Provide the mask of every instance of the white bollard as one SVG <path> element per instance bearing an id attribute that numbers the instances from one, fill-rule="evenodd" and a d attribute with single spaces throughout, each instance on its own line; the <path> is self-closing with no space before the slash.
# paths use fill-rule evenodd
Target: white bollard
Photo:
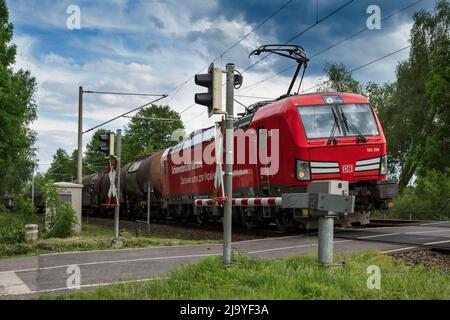
<path id="1" fill-rule="evenodd" d="M 36 243 L 38 239 L 38 225 L 34 224 L 28 224 L 24 227 L 26 228 L 26 232 L 25 239 L 27 243 Z"/>

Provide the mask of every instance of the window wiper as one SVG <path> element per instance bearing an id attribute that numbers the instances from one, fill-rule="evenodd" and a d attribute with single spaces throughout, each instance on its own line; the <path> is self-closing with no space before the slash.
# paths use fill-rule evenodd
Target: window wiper
<path id="1" fill-rule="evenodd" d="M 355 125 L 349 120 L 348 119 L 340 106 L 339 107 L 338 106 L 339 110 L 340 111 L 345 125 L 347 129 L 347 131 L 351 131 L 349 130 L 349 126 L 351 127 L 354 132 L 355 132 L 362 142 L 367 143 L 368 140 L 367 139 Z"/>
<path id="2" fill-rule="evenodd" d="M 329 145 L 333 142 L 335 134 L 336 128 L 339 128 L 339 124 L 337 115 L 336 114 L 334 109 L 332 107 L 333 118 L 334 116 L 334 122 L 331 133 L 328 139 L 327 144 L 328 145 Z"/>

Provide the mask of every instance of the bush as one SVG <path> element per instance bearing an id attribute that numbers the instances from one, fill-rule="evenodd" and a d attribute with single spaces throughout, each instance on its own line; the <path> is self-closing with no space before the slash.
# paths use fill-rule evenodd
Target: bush
<path id="1" fill-rule="evenodd" d="M 20 224 L 7 224 L 9 225 L 2 226 L 0 229 L 0 242 L 4 244 L 16 244 L 21 243 L 25 241 L 25 232 L 26 234 L 25 226 Z"/>
<path id="2" fill-rule="evenodd" d="M 21 215 L 23 219 L 25 222 L 29 222 L 34 216 L 36 212 L 36 209 L 32 203 L 31 199 L 21 196 L 19 196 L 14 199 L 14 210 Z"/>
<path id="3" fill-rule="evenodd" d="M 73 236 L 73 229 L 76 224 L 78 224 L 75 211 L 69 203 L 65 203 L 59 205 L 56 210 L 56 212 L 53 216 L 50 222 L 50 228 L 47 234 L 46 233 L 46 238 L 50 238 L 54 237 L 59 238 L 65 238 Z"/>
<path id="4" fill-rule="evenodd" d="M 407 214 L 414 213 L 416 218 L 430 219 L 435 218 L 431 212 L 436 212 L 435 216 L 440 216 L 440 213 L 448 213 L 442 218 L 450 218 L 448 215 L 450 208 L 450 204 L 448 201 L 450 198 L 450 169 L 444 172 L 439 172 L 432 170 L 417 179 L 414 186 L 406 189 L 400 197 L 394 202 L 394 211 Z"/>
<path id="5" fill-rule="evenodd" d="M 9 213 L 9 211 L 5 206 L 4 204 L 0 203 L 0 214 L 4 214 Z"/>

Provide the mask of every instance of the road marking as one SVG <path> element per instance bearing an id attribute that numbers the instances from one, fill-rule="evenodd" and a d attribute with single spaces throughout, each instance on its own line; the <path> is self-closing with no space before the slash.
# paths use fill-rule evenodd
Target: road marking
<path id="1" fill-rule="evenodd" d="M 450 222 L 443 221 L 439 221 L 441 222 L 436 222 L 430 223 L 420 224 L 420 226 L 434 225 L 437 224 L 446 224 Z"/>
<path id="2" fill-rule="evenodd" d="M 237 244 L 244 243 L 261 241 L 276 240 L 280 240 L 298 238 L 303 238 L 306 236 L 304 235 L 297 235 L 293 236 L 275 237 L 270 238 L 266 238 L 256 239 L 246 240 L 234 242 L 231 243 L 233 244 Z"/>
<path id="3" fill-rule="evenodd" d="M 134 248 L 112 249 L 103 250 L 81 251 L 75 251 L 69 252 L 71 251 L 64 252 L 52 253 L 42 254 L 38 256 L 54 256 L 58 255 L 75 254 L 85 254 L 94 253 L 115 252 L 113 253 L 120 252 L 134 251 L 143 250 L 152 250 L 162 248 L 177 248 L 191 246 L 223 246 L 223 244 L 221 243 L 205 243 L 203 244 L 191 244 L 177 245 L 157 246 L 153 246 L 141 248 Z"/>
<path id="4" fill-rule="evenodd" d="M 266 249 L 254 251 L 246 252 L 247 254 L 251 254 L 258 253 L 276 251 L 281 250 L 285 250 L 304 247 L 318 246 L 318 243 L 313 243 L 315 244 L 307 244 L 295 246 L 285 247 L 278 248 Z M 335 244 L 342 243 L 351 242 L 354 240 L 342 240 L 340 241 L 336 241 L 332 242 Z"/>
<path id="5" fill-rule="evenodd" d="M 425 231 L 421 231 L 409 232 L 404 233 L 406 234 L 413 234 L 430 233 L 435 233 L 450 232 L 450 228 L 449 230 L 441 230 Z"/>
<path id="6" fill-rule="evenodd" d="M 97 287 L 115 285 L 123 284 L 144 282 L 148 281 L 165 280 L 169 278 L 167 277 L 158 277 L 156 278 L 150 278 L 131 280 L 125 281 L 121 281 L 106 283 L 89 284 L 83 285 L 80 286 L 80 289 L 70 289 L 66 287 L 50 289 L 39 290 L 33 291 L 29 290 L 29 292 L 23 293 L 18 293 L 4 294 L 0 293 L 0 296 L 15 295 L 22 295 L 37 294 L 48 293 L 67 290 L 72 292 L 76 292 L 80 290 L 81 289 L 85 289 L 95 287 Z"/>
<path id="7" fill-rule="evenodd" d="M 398 235 L 401 233 L 392 233 L 390 234 L 375 235 L 369 236 L 360 237 L 356 238 L 359 240 L 360 239 L 367 239 L 371 238 L 382 237 L 394 235 Z"/>
<path id="8" fill-rule="evenodd" d="M 16 274 L 16 273 L 11 271 L 9 272 L 5 272 L 0 274 L 0 296 L 9 295 L 29 294 L 31 291 L 25 284 Z"/>
<path id="9" fill-rule="evenodd" d="M 424 245 L 432 245 L 436 244 L 449 243 L 450 241 L 450 240 L 446 240 L 442 241 L 438 241 L 434 242 L 424 243 Z"/>
<path id="10" fill-rule="evenodd" d="M 388 253 L 396 252 L 401 251 L 410 250 L 415 248 L 417 247 L 403 247 L 405 248 L 391 249 L 393 250 L 382 251 L 381 253 L 385 254 Z"/>
<path id="11" fill-rule="evenodd" d="M 122 260 L 109 260 L 93 262 L 79 263 L 74 263 L 70 264 L 60 265 L 45 267 L 41 267 L 33 269 L 29 269 L 15 270 L 0 272 L 0 274 L 5 273 L 12 272 L 16 273 L 33 271 L 48 270 L 63 268 L 65 268 L 73 265 L 82 266 L 94 265 L 105 264 L 122 263 L 133 262 L 150 261 L 154 260 L 175 259 L 179 259 L 199 257 L 217 256 L 222 254 L 220 253 L 215 254 L 211 253 L 209 254 L 186 255 L 172 256 L 164 256 L 145 258 L 132 259 Z"/>

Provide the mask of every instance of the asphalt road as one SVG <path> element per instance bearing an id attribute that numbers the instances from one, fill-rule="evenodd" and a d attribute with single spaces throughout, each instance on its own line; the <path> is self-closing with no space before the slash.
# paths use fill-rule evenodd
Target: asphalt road
<path id="1" fill-rule="evenodd" d="M 43 293 L 67 293 L 75 289 L 68 289 L 68 285 L 74 285 L 70 278 L 79 271 L 81 281 L 79 290 L 87 290 L 120 282 L 143 281 L 167 276 L 173 269 L 182 265 L 197 262 L 209 256 L 222 255 L 222 244 L 193 245 L 100 251 L 50 254 L 33 257 L 0 260 L 0 299 L 26 299 Z M 378 250 L 386 254 L 430 246 L 450 246 L 450 222 L 441 223 L 425 223 L 421 225 L 416 225 L 359 229 L 335 230 L 334 248 L 336 253 L 349 253 L 361 251 Z M 318 240 L 315 235 L 298 235 L 282 237 L 250 240 L 233 243 L 233 251 L 258 259 L 268 259 L 317 253 Z"/>

